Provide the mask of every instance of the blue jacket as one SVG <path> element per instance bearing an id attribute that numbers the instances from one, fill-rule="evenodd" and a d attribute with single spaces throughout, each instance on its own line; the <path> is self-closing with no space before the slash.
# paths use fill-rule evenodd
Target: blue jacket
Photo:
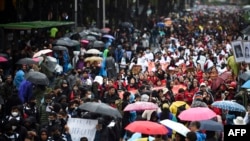
<path id="1" fill-rule="evenodd" d="M 197 141 L 205 141 L 206 139 L 206 134 L 203 133 L 198 131 L 197 133 L 196 131 Z"/>

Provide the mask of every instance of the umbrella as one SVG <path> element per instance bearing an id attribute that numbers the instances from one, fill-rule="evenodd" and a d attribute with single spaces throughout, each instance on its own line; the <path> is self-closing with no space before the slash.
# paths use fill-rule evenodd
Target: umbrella
<path id="1" fill-rule="evenodd" d="M 247 26 L 246 28 L 241 31 L 241 33 L 246 35 L 250 35 L 250 26 Z"/>
<path id="2" fill-rule="evenodd" d="M 96 41 L 97 40 L 95 36 L 88 35 L 88 36 L 81 38 L 89 41 Z"/>
<path id="3" fill-rule="evenodd" d="M 52 50 L 63 51 L 67 51 L 68 50 L 67 47 L 61 46 L 53 46 Z"/>
<path id="4" fill-rule="evenodd" d="M 222 124 L 216 121 L 212 120 L 201 120 L 203 121 L 199 121 L 201 125 L 200 128 L 201 130 L 212 131 L 224 131 L 224 128 Z"/>
<path id="5" fill-rule="evenodd" d="M 117 109 L 110 106 L 104 103 L 92 102 L 86 102 L 88 103 L 83 103 L 83 104 L 79 106 L 79 109 L 85 110 L 87 111 L 96 113 L 105 115 L 110 116 L 117 118 L 122 118 L 122 116 L 118 110 Z"/>
<path id="6" fill-rule="evenodd" d="M 88 61 L 92 62 L 95 61 L 100 62 L 104 59 L 102 57 L 94 56 L 90 57 L 88 57 L 83 61 L 87 62 Z"/>
<path id="7" fill-rule="evenodd" d="M 163 22 L 158 22 L 157 25 L 159 27 L 165 27 L 165 23 Z"/>
<path id="8" fill-rule="evenodd" d="M 104 45 L 106 44 L 102 41 L 94 41 L 93 46 L 94 48 L 98 48 L 106 46 Z"/>
<path id="9" fill-rule="evenodd" d="M 103 34 L 95 32 L 94 32 L 89 32 L 88 36 L 89 35 L 92 35 L 98 37 L 99 37 Z"/>
<path id="10" fill-rule="evenodd" d="M 36 64 L 37 62 L 31 58 L 21 58 L 23 59 L 19 59 L 16 63 L 17 64 L 24 64 L 28 65 L 32 64 Z"/>
<path id="11" fill-rule="evenodd" d="M 121 26 L 127 28 L 132 28 L 134 26 L 130 23 L 128 22 L 125 22 L 121 23 Z"/>
<path id="12" fill-rule="evenodd" d="M 228 71 L 226 72 L 225 72 L 219 75 L 219 79 L 220 78 L 225 81 L 226 80 L 232 75 L 232 73 Z"/>
<path id="13" fill-rule="evenodd" d="M 61 38 L 57 40 L 53 43 L 54 45 L 58 45 L 71 47 L 80 45 L 79 41 L 73 40 L 71 40 L 71 39 L 67 37 L 62 37 L 64 38 Z"/>
<path id="14" fill-rule="evenodd" d="M 107 34 L 102 36 L 104 37 L 102 38 L 106 38 L 113 39 L 114 41 L 115 38 L 111 35 Z"/>
<path id="15" fill-rule="evenodd" d="M 211 88 L 214 92 L 217 88 L 219 88 L 220 85 L 224 83 L 224 80 L 222 78 L 218 77 L 217 78 L 213 80 L 211 87 Z"/>
<path id="16" fill-rule="evenodd" d="M 143 134 L 152 135 L 160 135 L 167 134 L 168 132 L 167 128 L 164 126 L 158 123 L 149 121 L 135 121 L 131 123 L 125 127 L 125 129 L 130 131 L 131 132 L 138 132 Z"/>
<path id="17" fill-rule="evenodd" d="M 246 111 L 245 107 L 235 102 L 227 100 L 222 100 L 224 101 L 217 101 L 212 103 L 212 106 L 215 107 L 226 110 L 233 111 L 244 112 Z"/>
<path id="18" fill-rule="evenodd" d="M 86 54 L 101 54 L 101 52 L 99 50 L 95 49 L 90 49 L 86 51 Z"/>
<path id="19" fill-rule="evenodd" d="M 49 56 L 46 56 L 45 60 L 43 62 L 44 67 L 46 67 L 49 71 L 54 72 L 56 68 L 58 63 L 57 64 L 57 59 L 53 57 Z"/>
<path id="20" fill-rule="evenodd" d="M 8 60 L 4 57 L 0 56 L 0 62 L 7 62 Z"/>
<path id="21" fill-rule="evenodd" d="M 29 81 L 34 84 L 41 85 L 47 85 L 49 84 L 49 80 L 45 74 L 37 71 L 30 71 L 32 72 L 28 72 L 25 76 L 25 78 L 28 82 Z"/>
<path id="22" fill-rule="evenodd" d="M 192 105 L 191 103 L 191 108 L 200 107 L 208 107 L 208 106 L 205 102 L 198 100 L 193 100 Z"/>
<path id="23" fill-rule="evenodd" d="M 0 57 L 8 58 L 8 55 L 5 53 L 0 53 Z"/>
<path id="24" fill-rule="evenodd" d="M 246 81 L 241 87 L 242 88 L 249 89 L 250 87 L 250 80 Z"/>
<path id="25" fill-rule="evenodd" d="M 41 50 L 34 54 L 33 57 L 33 58 L 38 57 L 44 54 L 46 54 L 52 52 L 52 50 L 50 49 L 43 49 L 45 50 Z"/>
<path id="26" fill-rule="evenodd" d="M 124 111 L 134 111 L 149 110 L 153 110 L 158 109 L 158 106 L 155 104 L 151 102 L 147 102 L 137 101 L 139 102 L 132 103 L 127 105 L 124 109 Z"/>
<path id="27" fill-rule="evenodd" d="M 78 33 L 80 36 L 81 37 L 83 38 L 84 37 L 88 35 L 89 34 L 88 31 L 84 31 L 86 30 L 83 31 Z"/>
<path id="28" fill-rule="evenodd" d="M 249 80 L 250 78 L 250 71 L 245 71 L 247 72 L 242 73 L 240 76 L 241 79 L 245 81 Z"/>
<path id="29" fill-rule="evenodd" d="M 181 112 L 178 117 L 182 120 L 185 121 L 195 121 L 206 120 L 211 119 L 215 117 L 216 117 L 216 113 L 210 109 L 206 107 L 197 107 L 193 108 L 190 108 Z"/>
<path id="30" fill-rule="evenodd" d="M 103 33 L 108 33 L 112 30 L 109 28 L 102 28 L 101 31 Z"/>
<path id="31" fill-rule="evenodd" d="M 190 132 L 190 129 L 189 129 L 184 125 L 181 123 L 177 122 L 167 119 L 160 121 L 160 123 L 177 132 L 184 136 L 186 136 L 187 133 Z"/>
<path id="32" fill-rule="evenodd" d="M 101 33 L 101 29 L 94 27 L 89 29 L 91 32 Z"/>

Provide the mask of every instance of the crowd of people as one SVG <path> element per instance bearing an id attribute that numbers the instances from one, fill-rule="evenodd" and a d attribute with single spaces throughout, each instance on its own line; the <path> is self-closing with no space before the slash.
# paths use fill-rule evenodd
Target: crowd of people
<path id="1" fill-rule="evenodd" d="M 133 134 L 124 128 L 134 121 L 145 120 L 156 122 L 167 119 L 185 124 L 190 130 L 186 137 L 168 128 L 169 132 L 165 135 L 156 135 L 153 140 L 196 141 L 223 141 L 223 132 L 199 130 L 201 125 L 200 121 L 184 122 L 178 118 L 180 108 L 184 110 L 195 107 L 207 107 L 213 110 L 218 116 L 213 120 L 226 125 L 248 124 L 249 98 L 247 89 L 239 88 L 244 81 L 239 76 L 250 69 L 247 63 L 236 63 L 231 42 L 235 40 L 244 40 L 244 36 L 240 32 L 246 25 L 238 10 L 231 13 L 225 12 L 223 10 L 211 11 L 202 10 L 186 13 L 181 16 L 173 14 L 169 25 L 163 25 L 165 18 L 153 16 L 146 19 L 147 26 L 140 32 L 136 32 L 133 26 L 122 26 L 115 30 L 107 31 L 115 37 L 102 39 L 105 43 L 101 54 L 87 54 L 89 41 L 79 39 L 81 47 L 79 51 L 70 52 L 75 56 L 71 56 L 62 51 L 55 51 L 42 55 L 42 61 L 38 64 L 20 64 L 14 71 L 9 64 L 26 57 L 31 58 L 38 50 L 30 47 L 30 44 L 24 44 L 21 51 L 13 54 L 11 49 L 7 48 L 5 52 L 8 62 L 1 66 L 0 73 L 1 77 L 0 86 L 1 106 L 0 141 L 71 141 L 70 129 L 66 122 L 70 118 L 98 119 L 96 127 L 95 141 L 109 141 L 132 140 Z M 87 102 L 103 102 L 119 110 L 123 114 L 121 119 L 90 112 L 77 108 Z M 214 101 L 233 100 L 247 108 L 246 112 L 237 112 L 224 110 L 211 106 Z M 49 80 L 49 85 L 40 85 L 28 83 L 24 75 L 32 71 L 38 71 L 46 74 Z M 139 101 L 156 103 L 160 107 L 156 110 L 134 111 L 122 111 L 128 105 Z M 63 68 L 63 72 L 51 72 L 45 66 L 47 56 L 55 57 Z M 100 56 L 101 60 L 84 61 L 88 56 Z M 217 78 L 226 73 L 231 73 L 222 82 L 218 83 Z M 52 49 L 53 45 L 52 41 L 44 44 L 45 48 Z M 80 141 L 87 141 L 88 137 L 82 137 Z M 114 120 L 116 125 L 109 126 Z M 143 133 L 142 137 L 149 137 Z"/>

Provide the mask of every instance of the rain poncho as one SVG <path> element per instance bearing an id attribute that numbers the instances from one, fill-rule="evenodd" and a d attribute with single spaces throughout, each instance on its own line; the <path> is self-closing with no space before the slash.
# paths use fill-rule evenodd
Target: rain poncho
<path id="1" fill-rule="evenodd" d="M 19 88 L 18 95 L 20 99 L 22 102 L 23 103 L 25 103 L 29 101 L 32 96 L 32 93 L 33 87 L 32 83 L 26 80 L 22 81 Z"/>
<path id="2" fill-rule="evenodd" d="M 14 78 L 14 82 L 13 80 L 14 86 L 17 88 L 15 89 L 19 89 L 19 87 L 21 83 L 24 79 L 24 76 L 25 74 L 23 70 L 18 70 L 16 73 L 15 77 Z"/>

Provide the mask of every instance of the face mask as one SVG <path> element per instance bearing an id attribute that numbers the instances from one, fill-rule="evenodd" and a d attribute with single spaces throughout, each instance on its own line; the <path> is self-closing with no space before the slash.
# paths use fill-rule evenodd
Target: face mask
<path id="1" fill-rule="evenodd" d="M 17 127 L 18 126 L 12 126 L 12 130 L 15 130 Z"/>
<path id="2" fill-rule="evenodd" d="M 12 114 L 11 112 L 12 116 L 16 117 L 17 115 L 18 117 L 18 112 L 12 112 Z"/>

